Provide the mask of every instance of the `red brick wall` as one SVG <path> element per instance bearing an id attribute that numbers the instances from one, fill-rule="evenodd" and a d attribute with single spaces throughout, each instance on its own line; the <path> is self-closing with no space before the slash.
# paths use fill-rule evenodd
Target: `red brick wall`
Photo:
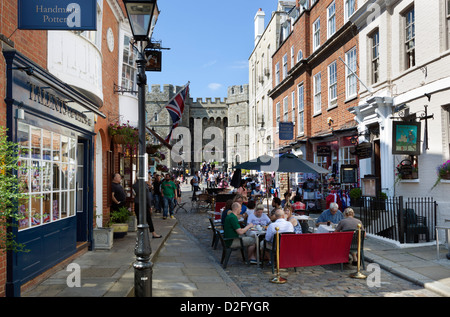
<path id="1" fill-rule="evenodd" d="M 0 25 L 0 38 L 8 38 L 14 44 L 14 48 L 44 68 L 47 69 L 47 31 L 17 30 L 17 1 L 7 0 L 0 0 L 0 8 L 1 12 Z M 6 67 L 3 55 L 0 55 L 0 126 L 6 126 L 6 105 L 4 101 L 6 93 Z M 6 270 L 6 255 L 0 251 L 0 297 L 5 297 Z M 0 39 L 0 43 L 3 44 L 5 43 Z M 5 230 L 2 227 L 0 230 Z"/>
<path id="2" fill-rule="evenodd" d="M 293 31 L 273 56 L 273 75 L 275 71 L 275 66 L 279 61 L 282 82 L 282 60 L 284 55 L 288 54 L 288 73 L 291 69 L 290 54 L 291 46 L 295 46 L 295 63 L 296 63 L 298 50 L 302 50 L 304 59 L 311 58 L 310 62 L 292 73 L 294 78 L 275 92 L 272 96 L 274 107 L 273 114 L 276 119 L 276 104 L 280 101 L 281 109 L 281 121 L 283 116 L 282 111 L 283 98 L 289 95 L 289 120 L 292 120 L 292 100 L 291 95 L 293 90 L 297 101 L 297 86 L 302 82 L 304 86 L 304 105 L 305 109 L 304 116 L 304 138 L 311 137 L 324 133 L 331 132 L 331 128 L 337 130 L 351 123 L 354 117 L 347 109 L 358 104 L 359 98 L 346 101 L 345 88 L 346 90 L 345 80 L 346 66 L 340 61 L 339 57 L 345 61 L 345 52 L 356 46 L 358 56 L 358 39 L 356 31 L 348 29 L 340 40 L 325 50 L 319 51 L 330 43 L 327 38 L 327 8 L 332 0 L 323 0 L 316 3 L 311 11 L 303 13 L 294 25 Z M 337 70 L 337 107 L 328 110 L 328 66 L 336 60 Z M 313 77 L 321 71 L 321 98 L 322 110 L 321 114 L 314 116 L 314 102 Z M 343 2 L 335 0 L 336 16 L 336 31 L 334 38 L 344 26 L 344 11 Z M 314 22 L 320 16 L 320 48 L 313 52 L 313 39 L 312 35 Z M 297 126 L 294 126 L 294 139 L 301 137 L 297 135 Z M 309 147 L 307 159 L 312 160 L 312 152 Z M 292 141 L 280 141 L 280 145 L 285 145 L 292 142 Z M 328 117 L 333 120 L 332 126 L 328 126 Z M 273 80 L 274 91 L 276 88 L 274 75 Z M 296 113 L 299 105 L 296 101 Z M 356 85 L 359 89 L 359 81 Z M 359 70 L 357 67 L 357 75 Z"/>

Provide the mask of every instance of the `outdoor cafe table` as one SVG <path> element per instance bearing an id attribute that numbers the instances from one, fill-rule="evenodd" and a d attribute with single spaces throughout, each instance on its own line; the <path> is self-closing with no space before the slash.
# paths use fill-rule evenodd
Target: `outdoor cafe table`
<path id="1" fill-rule="evenodd" d="M 263 227 L 261 230 L 259 230 L 254 227 L 253 227 L 245 233 L 246 235 L 251 237 L 255 237 L 256 241 L 256 249 L 257 265 L 261 264 L 260 263 L 260 237 L 264 237 L 266 233 L 266 231 Z"/>
<path id="2" fill-rule="evenodd" d="M 321 224 L 321 226 L 320 224 L 318 228 L 317 228 L 315 233 L 330 233 L 335 231 L 335 227 L 334 229 L 331 225 L 329 226 Z"/>

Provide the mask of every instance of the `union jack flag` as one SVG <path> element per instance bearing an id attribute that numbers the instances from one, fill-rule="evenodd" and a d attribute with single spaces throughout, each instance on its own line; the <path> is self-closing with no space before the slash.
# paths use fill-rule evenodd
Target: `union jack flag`
<path id="1" fill-rule="evenodd" d="M 165 106 L 168 111 L 172 119 L 172 126 L 168 136 L 166 137 L 165 142 L 169 142 L 173 131 L 179 124 L 181 121 L 184 110 L 186 97 L 187 97 L 189 89 L 189 83 Z"/>

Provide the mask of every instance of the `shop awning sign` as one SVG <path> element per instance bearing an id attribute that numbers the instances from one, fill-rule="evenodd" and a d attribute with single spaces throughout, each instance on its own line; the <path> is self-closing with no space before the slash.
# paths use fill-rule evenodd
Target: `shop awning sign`
<path id="1" fill-rule="evenodd" d="M 97 0 L 18 0 L 18 29 L 30 30 L 97 30 L 97 8 L 96 10 Z"/>

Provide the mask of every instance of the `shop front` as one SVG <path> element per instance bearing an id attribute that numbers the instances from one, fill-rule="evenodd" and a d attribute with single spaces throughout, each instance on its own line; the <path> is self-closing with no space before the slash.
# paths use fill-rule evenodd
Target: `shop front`
<path id="1" fill-rule="evenodd" d="M 354 187 L 358 187 L 360 179 L 358 173 L 359 160 L 355 153 L 355 148 L 357 141 L 356 129 L 348 129 L 340 131 L 335 131 L 328 135 L 312 137 L 308 140 L 311 142 L 314 158 L 314 163 L 331 171 L 323 185 L 325 190 L 338 189 L 348 190 Z"/>
<path id="2" fill-rule="evenodd" d="M 95 120 L 98 115 L 104 117 L 95 104 L 81 93 L 59 80 L 15 50 L 3 52 L 7 67 L 7 82 L 6 93 L 8 137 L 19 145 L 20 157 L 17 173 L 25 197 L 18 202 L 18 211 L 22 218 L 11 229 L 17 242 L 25 245 L 26 252 L 9 251 L 7 257 L 7 277 L 6 292 L 7 296 L 20 296 L 20 287 L 24 284 L 75 253 L 78 245 L 89 245 L 92 239 L 93 217 L 93 190 L 94 130 Z"/>

